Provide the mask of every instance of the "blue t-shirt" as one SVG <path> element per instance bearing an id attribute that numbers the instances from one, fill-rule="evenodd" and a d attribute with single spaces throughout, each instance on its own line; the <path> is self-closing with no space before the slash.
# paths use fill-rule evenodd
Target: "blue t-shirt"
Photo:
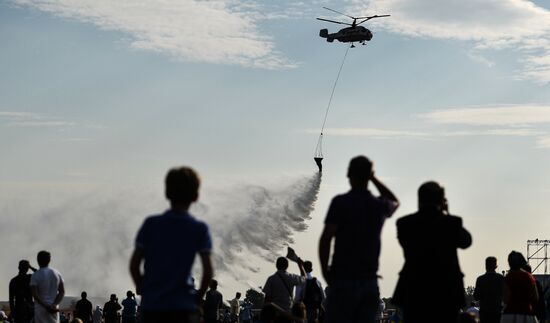
<path id="1" fill-rule="evenodd" d="M 197 253 L 210 252 L 213 247 L 207 224 L 197 220 L 188 213 L 168 210 L 164 214 L 148 217 L 138 232 L 136 240 L 136 247 L 144 252 L 144 275 L 142 285 L 142 306 L 144 310 L 190 310 L 195 308 L 195 292 L 191 282 L 191 271 L 194 260 Z"/>
<path id="2" fill-rule="evenodd" d="M 336 196 L 332 201 L 325 220 L 325 224 L 333 224 L 337 226 L 334 250 L 331 268 L 331 278 L 342 279 L 376 278 L 379 263 L 378 262 L 381 246 L 381 232 L 385 219 L 391 216 L 399 204 L 384 197 L 375 197 L 367 189 L 354 189 L 345 194 Z"/>

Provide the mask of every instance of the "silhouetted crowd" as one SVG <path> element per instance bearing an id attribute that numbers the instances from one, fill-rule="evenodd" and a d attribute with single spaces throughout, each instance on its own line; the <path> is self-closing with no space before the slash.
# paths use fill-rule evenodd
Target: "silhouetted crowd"
<path id="1" fill-rule="evenodd" d="M 130 263 L 130 273 L 141 300 L 139 306 L 132 291 L 128 291 L 125 299 L 120 303 L 114 293 L 103 307 L 94 308 L 83 291 L 72 313 L 59 312 L 65 293 L 64 281 L 60 273 L 49 266 L 51 254 L 42 250 L 37 254 L 38 270 L 26 260 L 19 261 L 19 274 L 9 282 L 10 319 L 12 323 L 57 323 L 62 322 L 103 323 L 250 323 L 254 322 L 271 323 L 372 323 L 376 322 L 435 323 L 475 322 L 488 323 L 523 323 L 546 322 L 545 288 L 534 277 L 526 260 L 520 252 L 512 251 L 508 257 L 509 271 L 497 273 L 497 258 L 486 258 L 486 273 L 477 278 L 473 302 L 466 308 L 465 288 L 456 250 L 471 247 L 473 236 L 463 227 L 462 218 L 450 214 L 444 188 L 438 182 L 429 181 L 418 188 L 418 210 L 397 220 L 397 235 L 404 254 L 405 261 L 391 300 L 396 309 L 389 318 L 380 314 L 385 303 L 379 298 L 378 273 L 382 231 L 385 220 L 393 215 L 399 206 L 398 198 L 374 173 L 373 163 L 363 155 L 350 160 L 347 175 L 351 188 L 348 192 L 334 197 L 328 210 L 318 248 L 321 272 L 328 285 L 325 289 L 313 273 L 312 261 L 304 261 L 290 248 L 286 257 L 279 257 L 275 262 L 276 271 L 268 277 L 262 289 L 263 301 L 260 309 L 254 310 L 252 302 L 238 293 L 226 304 L 218 288 L 211 259 L 212 243 L 208 225 L 189 214 L 189 207 L 199 199 L 200 178 L 190 167 L 171 168 L 165 179 L 165 194 L 170 203 L 169 209 L 160 214 L 147 217 L 138 231 Z M 197 289 L 190 273 L 197 254 L 203 273 Z M 288 273 L 290 261 L 296 263 L 300 274 Z M 370 182 L 380 194 L 375 195 L 367 188 Z M 5 313 L 0 311 L 0 322 L 8 322 Z"/>

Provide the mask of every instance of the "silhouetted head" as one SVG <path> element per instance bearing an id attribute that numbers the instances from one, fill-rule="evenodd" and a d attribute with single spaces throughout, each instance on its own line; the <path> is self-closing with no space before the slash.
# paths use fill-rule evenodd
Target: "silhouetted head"
<path id="1" fill-rule="evenodd" d="M 30 264 L 28 260 L 20 260 L 18 265 L 18 269 L 20 274 L 26 274 L 28 271 L 30 267 Z"/>
<path id="2" fill-rule="evenodd" d="M 352 187 L 365 187 L 372 175 L 373 171 L 373 164 L 367 157 L 363 156 L 358 156 L 351 159 L 349 164 L 347 176 L 348 176 L 350 183 Z"/>
<path id="3" fill-rule="evenodd" d="M 276 268 L 279 270 L 286 270 L 288 268 L 289 264 L 288 260 L 284 257 L 279 257 L 276 262 Z"/>
<path id="4" fill-rule="evenodd" d="M 126 295 L 128 298 L 132 298 L 134 296 L 133 292 L 129 290 L 129 291 L 126 292 Z"/>
<path id="5" fill-rule="evenodd" d="M 241 295 L 241 293 L 239 292 L 237 292 L 235 297 L 237 298 L 235 299 L 240 299 Z"/>
<path id="6" fill-rule="evenodd" d="M 489 256 L 491 257 L 487 257 L 485 261 L 485 267 L 487 271 L 495 271 L 497 267 L 497 260 L 495 257 Z"/>
<path id="7" fill-rule="evenodd" d="M 190 204 L 198 199 L 198 194 L 200 183 L 200 179 L 197 173 L 192 169 L 188 167 L 181 167 L 177 168 L 174 168 L 169 171 L 165 179 L 165 197 L 173 203 L 182 204 Z"/>
<path id="8" fill-rule="evenodd" d="M 307 273 L 311 273 L 313 269 L 312 266 L 312 262 L 310 261 L 305 261 L 303 265 L 304 269 L 306 272 Z"/>
<path id="9" fill-rule="evenodd" d="M 111 294 L 110 296 L 110 300 L 113 301 L 117 300 L 116 294 Z"/>
<path id="10" fill-rule="evenodd" d="M 37 255 L 37 261 L 40 267 L 46 267 L 49 265 L 51 258 L 51 254 L 47 251 L 40 251 Z"/>
<path id="11" fill-rule="evenodd" d="M 218 284 L 217 280 L 212 279 L 209 286 L 211 290 L 212 288 L 213 290 L 217 289 L 218 285 Z"/>
<path id="12" fill-rule="evenodd" d="M 418 199 L 419 209 L 432 209 L 442 211 L 446 208 L 446 204 L 445 191 L 443 187 L 438 183 L 434 181 L 430 181 L 421 185 L 418 190 Z"/>
<path id="13" fill-rule="evenodd" d="M 509 255 L 508 258 L 508 262 L 511 270 L 518 270 L 520 269 L 528 263 L 522 254 L 516 251 L 512 251 Z"/>
<path id="14" fill-rule="evenodd" d="M 86 291 L 82 291 L 81 293 L 81 297 L 82 299 L 86 299 L 87 297 L 87 292 Z"/>

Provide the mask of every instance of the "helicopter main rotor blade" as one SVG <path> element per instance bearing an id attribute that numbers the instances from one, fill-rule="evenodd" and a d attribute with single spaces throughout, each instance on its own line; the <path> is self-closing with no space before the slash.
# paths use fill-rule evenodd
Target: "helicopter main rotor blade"
<path id="1" fill-rule="evenodd" d="M 357 25 L 359 25 L 371 19 L 384 17 L 388 17 L 392 15 L 374 15 L 376 16 L 365 17 L 361 17 L 357 19 L 367 18 L 361 21 L 362 22 L 357 23 Z"/>
<path id="2" fill-rule="evenodd" d="M 347 25 L 351 26 L 352 24 L 341 22 L 336 21 L 332 20 L 325 19 L 321 18 L 315 18 L 318 20 L 325 21 L 333 23 Z"/>
<path id="3" fill-rule="evenodd" d="M 323 7 L 324 9 L 340 14 L 348 17 L 352 19 L 357 19 L 354 17 L 346 14 L 332 9 L 327 7 Z"/>

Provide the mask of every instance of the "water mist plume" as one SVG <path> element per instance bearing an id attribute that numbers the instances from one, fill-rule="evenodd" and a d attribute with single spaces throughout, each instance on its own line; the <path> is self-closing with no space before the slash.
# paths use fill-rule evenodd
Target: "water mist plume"
<path id="1" fill-rule="evenodd" d="M 128 270 L 128 262 L 137 230 L 147 215 L 160 213 L 168 206 L 161 193 L 150 189 L 133 189 L 108 192 L 104 189 L 93 191 L 77 192 L 70 187 L 56 192 L 40 190 L 30 187 L 18 192 L 14 190 L 0 196 L 0 225 L 4 250 L 0 267 L 0 300 L 7 300 L 8 280 L 17 274 L 17 264 L 20 259 L 27 259 L 36 266 L 36 253 L 40 250 L 52 251 L 52 266 L 61 272 L 65 280 L 67 295 L 79 295 L 83 289 L 91 296 L 108 298 L 111 293 L 123 294 L 127 289 L 133 289 Z M 292 243 L 292 235 L 307 228 L 306 223 L 314 206 L 321 182 L 321 174 L 292 180 L 276 189 L 255 185 L 232 185 L 222 189 L 206 187 L 201 191 L 203 200 L 190 210 L 195 215 L 209 224 L 214 242 L 213 257 L 217 274 L 226 276 L 225 285 L 236 280 L 241 287 L 260 284 L 248 282 L 250 275 L 259 270 L 259 262 L 272 261 L 285 246 Z"/>

